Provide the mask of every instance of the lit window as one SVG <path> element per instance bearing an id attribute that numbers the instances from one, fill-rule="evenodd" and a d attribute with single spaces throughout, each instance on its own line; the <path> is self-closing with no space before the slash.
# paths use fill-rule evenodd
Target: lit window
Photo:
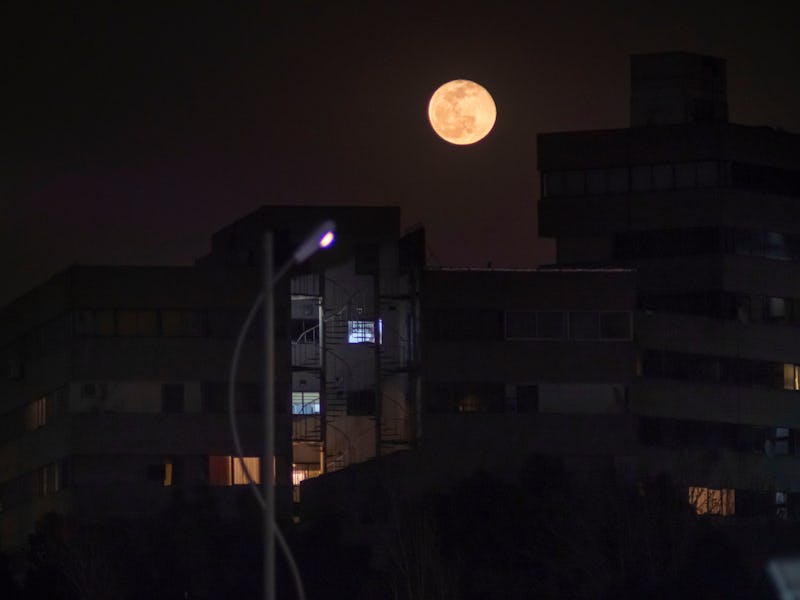
<path id="1" fill-rule="evenodd" d="M 459 412 L 479 412 L 483 411 L 483 404 L 480 397 L 474 394 L 468 394 L 458 401 L 457 408 Z"/>
<path id="2" fill-rule="evenodd" d="M 293 502 L 300 502 L 300 483 L 305 480 L 321 475 L 322 471 L 319 463 L 293 463 L 292 468 L 293 494 Z"/>
<path id="3" fill-rule="evenodd" d="M 239 457 L 229 456 L 209 456 L 209 484 L 213 486 L 247 485 L 248 481 L 244 468 L 246 467 L 255 484 L 259 484 L 261 480 L 260 469 L 260 457 L 244 457 L 243 461 Z"/>
<path id="4" fill-rule="evenodd" d="M 800 366 L 792 364 L 783 364 L 783 376 L 784 384 L 783 386 L 785 390 L 800 390 Z"/>
<path id="5" fill-rule="evenodd" d="M 148 480 L 155 482 L 159 482 L 163 487 L 168 487 L 173 485 L 174 469 L 172 460 L 166 460 L 161 464 L 152 465 L 148 466 L 146 475 Z"/>
<path id="6" fill-rule="evenodd" d="M 348 321 L 348 343 L 352 344 L 365 343 L 375 343 L 375 321 Z M 378 320 L 378 344 L 382 343 L 382 320 Z"/>
<path id="7" fill-rule="evenodd" d="M 320 396 L 319 392 L 292 392 L 292 414 L 297 415 L 303 415 L 320 414 Z"/>
<path id="8" fill-rule="evenodd" d="M 688 490 L 688 498 L 689 502 L 695 509 L 697 515 L 702 515 L 706 514 L 728 516 L 735 514 L 735 490 L 731 489 L 717 489 L 691 486 Z"/>

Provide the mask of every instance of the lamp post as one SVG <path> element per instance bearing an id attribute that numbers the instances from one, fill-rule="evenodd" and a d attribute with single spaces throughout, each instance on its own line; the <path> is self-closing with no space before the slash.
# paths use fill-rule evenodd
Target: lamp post
<path id="1" fill-rule="evenodd" d="M 262 288 L 263 304 L 264 380 L 264 447 L 263 456 L 264 460 L 262 488 L 263 498 L 263 580 L 265 600 L 275 600 L 275 481 L 276 477 L 275 466 L 275 365 L 274 342 L 274 287 L 283 276 L 294 266 L 306 261 L 313 253 L 320 249 L 328 248 L 334 241 L 335 222 L 329 220 L 318 226 L 294 252 L 291 258 L 274 275 L 273 270 L 273 236 L 271 231 L 264 232 L 263 241 L 263 256 L 264 260 Z"/>

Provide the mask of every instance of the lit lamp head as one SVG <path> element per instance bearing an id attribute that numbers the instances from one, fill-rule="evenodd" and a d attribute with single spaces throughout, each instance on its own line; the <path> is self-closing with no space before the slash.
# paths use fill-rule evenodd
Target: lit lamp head
<path id="1" fill-rule="evenodd" d="M 297 264 L 304 262 L 306 260 L 319 249 L 324 249 L 328 248 L 333 244 L 335 237 L 335 223 L 331 220 L 327 220 L 318 226 L 304 241 L 295 251 L 293 255 L 293 261 Z"/>

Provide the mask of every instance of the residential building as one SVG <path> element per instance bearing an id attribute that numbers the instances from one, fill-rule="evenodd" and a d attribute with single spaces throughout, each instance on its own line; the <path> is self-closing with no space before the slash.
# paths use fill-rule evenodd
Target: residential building
<path id="1" fill-rule="evenodd" d="M 184 267 L 103 267 L 72 266 L 3 308 L 0 318 L 0 345 L 4 371 L 0 384 L 0 546 L 4 551 L 25 545 L 37 519 L 49 511 L 95 516 L 140 516 L 157 512 L 176 488 L 190 490 L 197 485 L 212 486 L 214 495 L 222 498 L 245 492 L 246 481 L 233 447 L 227 416 L 226 391 L 232 346 L 244 316 L 246 303 L 257 293 L 254 278 L 243 268 L 225 270 Z M 257 481 L 261 479 L 260 450 L 259 361 L 257 340 L 248 341 L 238 384 L 239 425 L 248 467 Z M 287 482 L 290 439 L 286 436 L 277 443 L 285 460 L 277 475 Z"/>
<path id="2" fill-rule="evenodd" d="M 243 464 L 236 456 L 228 418 L 228 384 L 234 346 L 246 316 L 262 288 L 263 232 L 272 230 L 277 270 L 318 223 L 332 218 L 337 224 L 337 243 L 275 283 L 276 447 L 275 467 L 279 518 L 290 518 L 292 493 L 301 480 L 410 445 L 418 360 L 416 296 L 425 234 L 419 229 L 401 239 L 399 208 L 268 206 L 241 219 L 213 235 L 211 252 L 191 267 L 71 267 L 4 307 L 0 313 L 0 362 L 6 370 L 0 384 L 0 550 L 24 546 L 36 520 L 49 511 L 99 516 L 141 517 L 157 511 L 178 487 L 187 493 L 198 486 L 209 486 L 222 507 L 234 511 L 238 494 L 248 494 L 246 468 L 258 483 L 262 477 L 263 344 L 260 315 L 246 336 L 235 384 L 237 421 L 246 457 Z"/>

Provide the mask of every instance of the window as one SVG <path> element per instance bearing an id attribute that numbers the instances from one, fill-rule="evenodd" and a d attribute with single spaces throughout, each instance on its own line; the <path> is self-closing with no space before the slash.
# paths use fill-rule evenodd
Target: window
<path id="1" fill-rule="evenodd" d="M 158 335 L 156 311 L 152 310 L 119 310 L 117 313 L 117 334 L 123 336 L 142 336 L 153 337 Z"/>
<path id="2" fill-rule="evenodd" d="M 27 430 L 33 430 L 43 426 L 47 423 L 48 417 L 48 406 L 50 403 L 48 397 L 44 396 L 28 404 L 25 409 L 25 425 Z"/>
<path id="3" fill-rule="evenodd" d="M 717 489 L 692 486 L 688 488 L 688 498 L 689 502 L 695 509 L 696 515 L 716 515 L 729 516 L 735 514 L 735 489 Z"/>
<path id="4" fill-rule="evenodd" d="M 375 343 L 375 321 L 360 321 L 348 321 L 348 344 L 371 343 Z M 378 320 L 378 343 L 382 345 L 382 320 Z"/>
<path id="5" fill-rule="evenodd" d="M 243 462 L 239 457 L 229 456 L 209 456 L 209 484 L 213 486 L 221 486 L 244 485 L 248 484 L 248 480 L 244 469 L 246 467 L 255 484 L 261 483 L 260 462 L 260 457 L 244 457 Z"/>
<path id="6" fill-rule="evenodd" d="M 585 194 L 585 183 L 584 172 L 580 171 L 569 171 L 564 173 L 564 193 L 568 196 L 579 196 Z"/>
<path id="7" fill-rule="evenodd" d="M 527 384 L 525 385 L 517 385 L 516 392 L 516 406 L 517 412 L 524 413 L 538 412 L 538 385 Z"/>
<path id="8" fill-rule="evenodd" d="M 683 189 L 696 187 L 697 183 L 697 178 L 696 165 L 693 163 L 679 163 L 675 165 L 675 184 L 677 188 Z"/>
<path id="9" fill-rule="evenodd" d="M 766 310 L 765 321 L 784 322 L 787 318 L 787 303 L 785 298 L 775 297 L 766 297 Z"/>
<path id="10" fill-rule="evenodd" d="M 574 311 L 568 313 L 569 323 L 569 335 L 570 339 L 597 339 L 599 336 L 599 314 L 595 311 Z"/>
<path id="11" fill-rule="evenodd" d="M 146 475 L 148 480 L 160 482 L 162 486 L 169 487 L 173 485 L 173 477 L 174 469 L 172 460 L 165 460 L 163 464 L 151 465 L 147 468 L 147 473 Z"/>
<path id="12" fill-rule="evenodd" d="M 652 176 L 652 169 L 650 165 L 640 165 L 631 167 L 631 185 L 633 191 L 645 191 L 653 189 Z"/>
<path id="13" fill-rule="evenodd" d="M 228 382 L 206 382 L 203 386 L 202 408 L 205 413 L 226 413 L 228 409 Z M 234 392 L 236 409 L 237 413 L 255 413 L 260 412 L 260 404 L 259 385 L 251 382 L 236 382 Z"/>
<path id="14" fill-rule="evenodd" d="M 179 413 L 184 411 L 184 388 L 183 384 L 164 384 L 162 387 L 162 412 L 169 413 Z"/>
<path id="15" fill-rule="evenodd" d="M 80 310 L 75 313 L 75 332 L 78 335 L 99 336 L 110 336 L 115 334 L 115 316 L 113 310 L 108 309 L 106 310 Z"/>
<path id="16" fill-rule="evenodd" d="M 565 330 L 564 321 L 564 313 L 560 311 L 539 311 L 537 317 L 537 337 L 544 339 L 560 339 L 564 337 Z"/>
<path id="17" fill-rule="evenodd" d="M 292 470 L 293 492 L 293 502 L 300 502 L 300 483 L 305 480 L 316 477 L 322 474 L 322 471 L 319 463 L 292 463 Z"/>
<path id="18" fill-rule="evenodd" d="M 198 337 L 203 335 L 203 321 L 201 311 L 188 310 L 169 309 L 160 311 L 161 329 L 161 335 L 168 337 Z"/>
<path id="19" fill-rule="evenodd" d="M 549 173 L 544 173 L 544 179 L 545 197 L 555 197 L 564 195 L 564 175 L 560 172 L 553 172 Z"/>
<path id="20" fill-rule="evenodd" d="M 655 165 L 653 168 L 653 181 L 654 189 L 661 190 L 672 189 L 674 186 L 674 176 L 673 165 Z"/>
<path id="21" fill-rule="evenodd" d="M 602 311 L 599 316 L 600 324 L 600 337 L 605 340 L 627 340 L 631 339 L 631 313 L 627 311 Z"/>
<path id="22" fill-rule="evenodd" d="M 614 168 L 608 169 L 608 183 L 610 192 L 615 193 L 627 192 L 629 187 L 629 177 L 628 168 Z"/>
<path id="23" fill-rule="evenodd" d="M 783 364 L 783 388 L 786 390 L 800 390 L 800 366 L 792 364 Z"/>
<path id="24" fill-rule="evenodd" d="M 594 169 L 587 171 L 587 192 L 592 195 L 597 195 L 606 193 L 608 189 L 607 180 L 607 171 L 602 169 Z"/>
<path id="25" fill-rule="evenodd" d="M 505 316 L 506 334 L 506 339 L 533 339 L 537 337 L 536 328 L 537 319 L 536 318 L 536 311 L 508 311 Z"/>
<path id="26" fill-rule="evenodd" d="M 41 498 L 54 494 L 67 487 L 67 477 L 66 462 L 62 461 L 48 464 L 38 469 L 34 472 L 34 481 L 36 497 Z"/>
<path id="27" fill-rule="evenodd" d="M 303 415 L 320 414 L 320 396 L 319 392 L 292 392 L 292 414 L 297 415 Z"/>
<path id="28" fill-rule="evenodd" d="M 698 187 L 708 187 L 717 186 L 719 174 L 718 171 L 718 163 L 711 161 L 706 162 L 701 162 L 697 164 L 697 181 Z"/>
<path id="29" fill-rule="evenodd" d="M 782 519 L 788 519 L 787 500 L 787 493 L 784 491 L 775 491 L 775 513 L 777 518 Z"/>

